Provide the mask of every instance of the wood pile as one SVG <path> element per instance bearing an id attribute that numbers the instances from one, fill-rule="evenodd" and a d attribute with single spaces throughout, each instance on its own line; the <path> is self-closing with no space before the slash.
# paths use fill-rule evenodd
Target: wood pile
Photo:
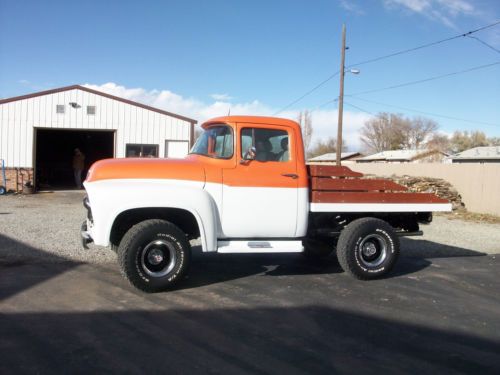
<path id="1" fill-rule="evenodd" d="M 462 198 L 456 189 L 448 182 L 442 179 L 434 178 L 406 176 L 391 176 L 392 181 L 405 186 L 412 192 L 427 193 L 431 193 L 435 194 L 441 198 L 448 200 L 452 205 L 453 211 L 460 210 L 465 210 L 465 205 L 462 201 Z"/>

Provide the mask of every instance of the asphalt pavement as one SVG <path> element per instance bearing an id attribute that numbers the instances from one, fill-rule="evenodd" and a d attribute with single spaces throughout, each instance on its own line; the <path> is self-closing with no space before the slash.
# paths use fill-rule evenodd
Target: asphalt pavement
<path id="1" fill-rule="evenodd" d="M 189 277 L 173 291 L 157 294 L 144 294 L 132 288 L 120 275 L 115 264 L 98 265 L 67 261 L 42 263 L 2 260 L 0 264 L 0 373 L 134 373 L 286 374 L 379 373 L 500 373 L 500 301 L 497 256 L 472 254 L 456 257 L 424 258 L 403 256 L 395 272 L 388 279 L 366 282 L 354 280 L 343 273 L 334 259 L 324 262 L 305 261 L 300 255 L 206 255 L 196 252 Z"/>

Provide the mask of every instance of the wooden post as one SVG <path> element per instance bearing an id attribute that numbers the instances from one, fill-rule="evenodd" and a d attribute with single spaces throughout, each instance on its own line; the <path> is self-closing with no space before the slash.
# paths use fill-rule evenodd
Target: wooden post
<path id="1" fill-rule="evenodd" d="M 345 23 L 342 28 L 342 42 L 341 53 L 340 76 L 340 88 L 338 110 L 338 121 L 337 138 L 336 161 L 336 165 L 341 166 L 342 139 L 343 112 L 344 83 L 345 65 L 345 52 L 346 48 L 345 44 L 346 32 L 346 28 Z"/>

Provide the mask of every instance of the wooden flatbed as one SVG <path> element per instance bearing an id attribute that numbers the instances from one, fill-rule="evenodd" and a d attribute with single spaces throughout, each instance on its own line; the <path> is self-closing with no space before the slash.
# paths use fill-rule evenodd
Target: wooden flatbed
<path id="1" fill-rule="evenodd" d="M 315 212 L 422 212 L 451 211 L 451 203 L 431 193 L 419 193 L 409 192 L 406 187 L 389 180 L 366 178 L 362 173 L 356 172 L 345 166 L 333 166 L 309 165 L 308 170 L 311 188 L 310 201 L 310 211 Z"/>

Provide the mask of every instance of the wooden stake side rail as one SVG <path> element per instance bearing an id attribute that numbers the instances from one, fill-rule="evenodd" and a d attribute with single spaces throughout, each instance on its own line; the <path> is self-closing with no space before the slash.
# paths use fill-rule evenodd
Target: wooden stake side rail
<path id="1" fill-rule="evenodd" d="M 408 191 L 406 187 L 389 180 L 375 179 L 357 179 L 359 178 L 343 179 L 324 178 L 313 177 L 311 180 L 311 189 L 321 191 L 331 191 L 329 190 L 338 191 Z"/>
<path id="2" fill-rule="evenodd" d="M 412 204 L 416 203 L 429 204 L 438 204 L 449 203 L 448 201 L 430 193 L 409 193 L 407 187 L 398 184 L 390 180 L 376 179 L 362 179 L 363 174 L 358 172 L 353 171 L 349 168 L 344 166 L 333 166 L 309 165 L 308 170 L 310 175 L 311 191 L 311 203 L 383 203 Z"/>
<path id="3" fill-rule="evenodd" d="M 353 171 L 349 168 L 344 166 L 333 166 L 327 165 L 329 166 L 317 165 L 308 165 L 308 171 L 310 177 L 362 177 L 364 174 L 357 172 Z"/>
<path id="4" fill-rule="evenodd" d="M 448 203 L 448 201 L 440 198 L 433 194 L 427 193 L 403 193 L 381 192 L 336 192 L 314 191 L 312 193 L 312 202 L 315 203 L 400 203 L 398 204 L 407 203 Z"/>

